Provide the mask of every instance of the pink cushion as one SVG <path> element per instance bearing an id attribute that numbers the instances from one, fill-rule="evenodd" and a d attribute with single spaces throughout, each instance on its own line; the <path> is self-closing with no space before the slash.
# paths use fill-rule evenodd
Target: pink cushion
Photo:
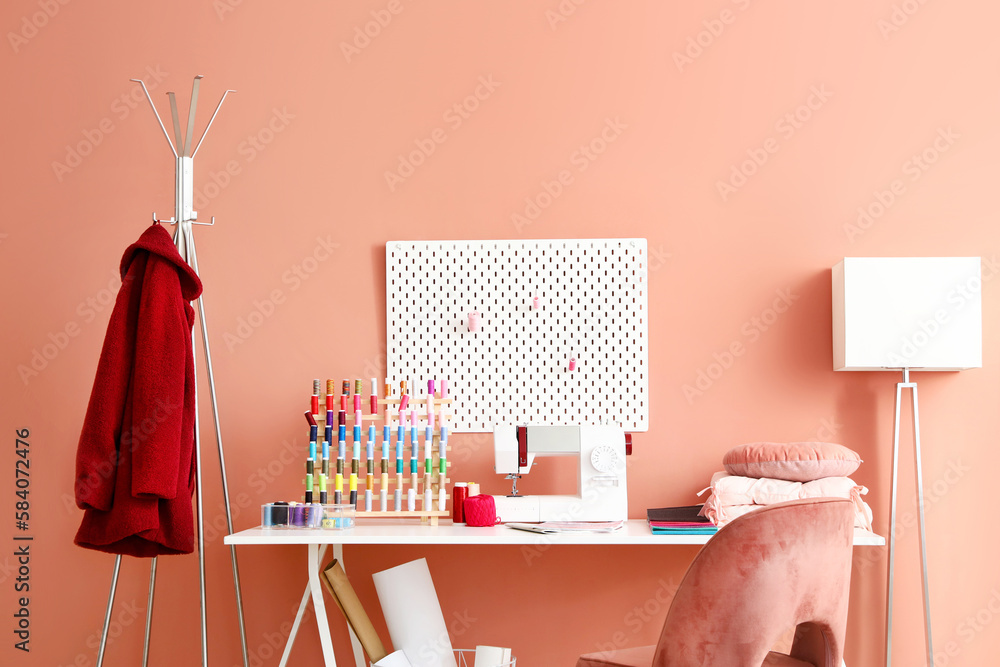
<path id="1" fill-rule="evenodd" d="M 856 471 L 862 461 L 856 452 L 839 444 L 819 442 L 776 443 L 764 442 L 746 444 L 733 448 L 723 458 L 724 469 L 730 474 L 744 477 L 780 479 L 796 482 L 807 482 L 827 477 L 846 477 Z"/>

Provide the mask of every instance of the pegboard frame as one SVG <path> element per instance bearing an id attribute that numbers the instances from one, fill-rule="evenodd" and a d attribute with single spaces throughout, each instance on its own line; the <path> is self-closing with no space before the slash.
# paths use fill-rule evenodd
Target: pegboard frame
<path id="1" fill-rule="evenodd" d="M 610 239 L 391 241 L 386 244 L 387 377 L 392 381 L 406 380 L 418 387 L 430 378 L 449 377 L 460 399 L 455 406 L 454 432 L 490 432 L 495 424 L 621 424 L 626 431 L 648 431 L 648 256 L 645 238 Z M 480 331 L 473 333 L 468 329 L 468 312 L 481 312 Z M 568 370 L 569 360 L 576 357 L 577 370 Z M 541 308 L 533 308 L 533 296 L 541 298 Z"/>

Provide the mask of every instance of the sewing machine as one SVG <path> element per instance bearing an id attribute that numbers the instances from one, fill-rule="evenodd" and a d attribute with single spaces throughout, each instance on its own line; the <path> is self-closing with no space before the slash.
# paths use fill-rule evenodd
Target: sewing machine
<path id="1" fill-rule="evenodd" d="M 625 455 L 630 453 L 629 436 L 618 426 L 500 426 L 494 428 L 495 470 L 513 481 L 512 494 L 505 496 L 494 496 L 498 515 L 502 522 L 579 521 L 615 521 L 628 519 Z M 578 495 L 519 495 L 516 482 L 523 475 L 529 473 L 536 456 L 577 456 L 579 465 Z"/>

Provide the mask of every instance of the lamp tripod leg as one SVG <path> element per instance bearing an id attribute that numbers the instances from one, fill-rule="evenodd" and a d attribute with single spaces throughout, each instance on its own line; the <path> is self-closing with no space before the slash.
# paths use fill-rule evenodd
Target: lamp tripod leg
<path id="1" fill-rule="evenodd" d="M 901 399 L 904 383 L 896 383 L 892 468 L 892 475 L 890 509 L 889 538 L 887 588 L 886 599 L 886 638 L 885 661 L 886 667 L 891 667 L 893 604 L 894 562 L 896 533 L 895 529 L 896 519 L 899 440 Z"/>
<path id="2" fill-rule="evenodd" d="M 900 416 L 903 390 L 910 389 L 913 424 L 913 432 L 921 565 L 922 588 L 927 658 L 928 667 L 933 667 L 934 659 L 931 626 L 929 585 L 926 550 L 925 512 L 922 477 L 919 419 L 917 384 L 909 381 L 909 369 L 903 369 L 903 381 L 896 384 L 893 451 L 892 481 L 890 516 L 887 591 L 886 655 L 886 667 L 891 667 L 891 653 L 894 563 L 896 533 L 895 529 L 896 517 Z"/>
<path id="3" fill-rule="evenodd" d="M 97 660 L 97 667 L 102 667 L 108 635 L 111 615 L 113 607 L 122 556 L 116 555 L 112 579 L 110 587 L 109 596 L 99 649 Z"/>
<path id="4" fill-rule="evenodd" d="M 932 645 L 929 586 L 926 547 L 925 510 L 922 476 L 917 386 L 913 384 L 911 391 L 915 455 L 915 468 L 917 492 L 920 541 L 922 577 L 922 586 L 927 657 L 928 667 L 934 667 L 934 657 Z"/>

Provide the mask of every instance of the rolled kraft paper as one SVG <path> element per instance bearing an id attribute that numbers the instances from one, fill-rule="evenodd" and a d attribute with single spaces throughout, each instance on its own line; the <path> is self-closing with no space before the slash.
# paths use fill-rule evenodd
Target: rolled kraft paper
<path id="1" fill-rule="evenodd" d="M 447 628 L 426 560 L 422 558 L 372 575 L 394 649 L 403 651 L 413 667 L 457 667 L 456 661 Z"/>
<path id="2" fill-rule="evenodd" d="M 376 663 L 384 657 L 387 653 L 356 593 L 349 581 L 341 565 L 335 558 L 323 571 L 325 581 L 327 588 L 343 613 L 372 663 Z"/>

